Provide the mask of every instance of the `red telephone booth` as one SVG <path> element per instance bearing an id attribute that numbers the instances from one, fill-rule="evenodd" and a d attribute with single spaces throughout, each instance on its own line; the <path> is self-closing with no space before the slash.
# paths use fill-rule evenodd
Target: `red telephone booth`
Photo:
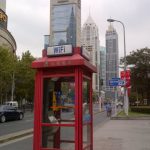
<path id="1" fill-rule="evenodd" d="M 35 85 L 34 118 L 34 139 L 33 150 L 93 150 L 93 129 L 92 94 L 92 73 L 96 72 L 96 68 L 89 62 L 85 56 L 85 52 L 78 48 L 71 49 L 71 53 L 65 53 L 58 50 L 58 46 L 57 49 L 54 49 L 56 55 L 52 54 L 47 51 L 48 55 L 40 59 L 36 60 L 32 63 L 32 68 L 36 69 Z M 57 53 L 63 53 L 64 55 L 61 56 Z"/>

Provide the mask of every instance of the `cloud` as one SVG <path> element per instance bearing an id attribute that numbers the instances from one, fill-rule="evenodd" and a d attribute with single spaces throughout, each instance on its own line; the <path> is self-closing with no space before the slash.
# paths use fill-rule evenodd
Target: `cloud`
<path id="1" fill-rule="evenodd" d="M 101 45 L 105 45 L 105 33 L 108 26 L 107 18 L 111 18 L 120 20 L 125 24 L 126 30 L 126 36 L 127 52 L 129 53 L 130 51 L 142 48 L 146 46 L 150 47 L 150 42 L 149 38 L 150 32 L 149 28 L 150 26 L 150 19 L 149 15 L 150 5 L 150 0 L 82 0 L 82 25 L 86 20 L 90 11 L 93 19 L 97 25 L 99 29 L 99 33 L 100 37 Z M 44 34 L 49 34 L 49 21 L 50 13 L 49 15 L 50 7 L 50 0 L 7 0 L 7 13 L 9 18 L 8 27 L 9 31 L 13 34 L 16 40 L 18 47 L 18 54 L 21 54 L 23 51 L 30 50 L 33 55 L 40 57 L 41 51 L 43 47 L 44 42 L 43 37 Z M 114 23 L 114 27 L 115 27 L 118 33 L 119 37 L 119 45 L 120 55 L 123 56 L 123 33 L 122 26 L 118 23 Z"/>
<path id="2" fill-rule="evenodd" d="M 21 53 L 27 50 L 30 50 L 33 55 L 38 57 L 42 54 L 41 53 L 44 43 L 44 39 L 43 35 L 48 34 L 49 34 L 49 6 L 45 3 L 43 3 L 43 0 L 38 2 L 34 0 L 31 0 L 27 2 L 26 0 L 22 0 L 16 1 L 18 0 L 14 0 L 12 1 L 8 1 L 7 4 L 7 13 L 9 17 L 8 29 L 13 35 L 16 40 L 18 49 L 17 48 L 17 52 L 20 56 L 21 54 Z"/>
<path id="3" fill-rule="evenodd" d="M 108 24 L 106 20 L 111 17 L 111 18 L 116 19 L 121 21 L 125 24 L 126 32 L 126 37 L 127 53 L 131 52 L 130 51 L 145 47 L 146 46 L 150 47 L 150 42 L 149 38 L 150 32 L 149 28 L 150 24 L 149 12 L 150 6 L 150 1 L 148 0 L 124 0 L 126 1 L 118 0 L 100 0 L 102 1 L 96 0 L 92 0 L 94 1 L 90 1 L 90 5 L 91 9 L 91 14 L 99 29 L 100 40 L 102 45 L 105 45 L 105 34 Z M 119 39 L 119 51 L 121 56 L 123 56 L 123 33 L 122 26 L 118 23 L 114 23 L 114 27 L 115 27 L 118 33 Z M 87 19 L 83 18 L 81 19 L 85 20 Z M 85 14 L 82 16 L 86 16 Z M 84 11 L 86 10 L 85 8 Z"/>

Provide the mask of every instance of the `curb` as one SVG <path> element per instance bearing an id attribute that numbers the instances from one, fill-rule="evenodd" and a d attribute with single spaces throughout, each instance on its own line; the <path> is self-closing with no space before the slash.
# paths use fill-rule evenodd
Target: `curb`
<path id="1" fill-rule="evenodd" d="M 105 112 L 105 110 L 101 110 L 103 111 L 98 111 L 94 113 L 93 114 L 93 115 L 97 115 L 97 114 Z"/>
<path id="2" fill-rule="evenodd" d="M 144 117 L 111 117 L 111 120 L 150 120 L 150 117 L 142 116 Z"/>
<path id="3" fill-rule="evenodd" d="M 16 133 L 10 134 L 3 136 L 0 137 L 0 144 L 7 142 L 11 140 L 12 140 L 23 137 L 28 135 L 33 134 L 33 129 L 27 129 L 29 130 L 20 131 Z"/>

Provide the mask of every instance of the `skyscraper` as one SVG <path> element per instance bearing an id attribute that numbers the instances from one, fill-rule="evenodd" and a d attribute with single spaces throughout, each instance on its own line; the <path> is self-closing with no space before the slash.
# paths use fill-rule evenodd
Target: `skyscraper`
<path id="1" fill-rule="evenodd" d="M 0 0 L 0 9 L 4 11 L 5 13 L 6 11 L 6 0 Z"/>
<path id="2" fill-rule="evenodd" d="M 50 15 L 50 45 L 52 46 L 57 45 L 61 45 L 70 44 L 74 47 L 80 46 L 81 27 L 81 1 L 79 0 L 51 0 L 50 7 Z"/>
<path id="3" fill-rule="evenodd" d="M 100 78 L 102 83 L 101 84 L 103 83 L 103 85 L 101 85 L 101 90 L 105 91 L 106 85 L 106 47 L 102 46 L 100 46 Z"/>
<path id="4" fill-rule="evenodd" d="M 119 77 L 119 60 L 118 45 L 118 35 L 112 24 L 110 24 L 107 31 L 106 32 L 106 86 L 109 87 L 109 80 L 111 80 L 113 78 Z M 108 88 L 111 92 L 111 88 L 112 87 Z"/>
<path id="5" fill-rule="evenodd" d="M 90 59 L 91 63 L 97 67 L 97 73 L 95 74 L 93 74 L 93 90 L 99 93 L 99 79 L 100 71 L 99 73 L 100 67 L 100 47 L 99 34 L 97 25 L 96 25 L 91 16 L 90 14 L 88 18 L 86 21 L 83 26 L 82 31 L 82 37 L 81 42 L 82 40 L 82 46 L 86 48 L 90 53 L 91 58 Z"/>

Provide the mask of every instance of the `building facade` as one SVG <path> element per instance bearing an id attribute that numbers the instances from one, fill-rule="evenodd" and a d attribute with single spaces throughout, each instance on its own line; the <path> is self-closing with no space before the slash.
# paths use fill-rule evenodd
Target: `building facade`
<path id="1" fill-rule="evenodd" d="M 86 48 L 90 53 L 91 58 L 90 59 L 91 63 L 97 67 L 97 73 L 93 74 L 93 90 L 97 92 L 98 93 L 100 93 L 100 81 L 99 83 L 100 75 L 100 50 L 99 52 L 100 47 L 99 34 L 98 28 L 97 26 L 90 15 L 89 15 L 88 19 L 87 19 L 82 28 L 82 36 L 81 40 L 82 46 Z"/>
<path id="2" fill-rule="evenodd" d="M 16 42 L 14 38 L 11 33 L 7 30 L 7 24 L 8 18 L 6 12 L 6 0 L 0 0 L 0 46 L 5 47 L 9 49 L 15 53 L 16 49 Z"/>
<path id="3" fill-rule="evenodd" d="M 6 12 L 6 0 L 0 0 L 0 9 L 5 12 Z"/>
<path id="4" fill-rule="evenodd" d="M 70 44 L 74 46 L 72 47 L 76 47 L 81 45 L 81 23 L 81 0 L 51 0 L 50 5 L 50 46 L 61 45 L 65 45 Z"/>
<path id="5" fill-rule="evenodd" d="M 47 49 L 50 45 L 50 35 L 44 35 L 44 49 Z"/>
<path id="6" fill-rule="evenodd" d="M 106 36 L 105 34 L 106 38 L 106 85 L 107 95 L 110 95 L 110 97 L 114 96 L 114 94 L 112 94 L 114 90 L 115 89 L 111 89 L 113 88 L 109 86 L 109 80 L 111 80 L 113 78 L 118 78 L 119 76 L 119 61 L 118 44 L 118 35 L 112 24 L 110 24 L 107 31 L 106 32 Z M 108 94 L 109 93 L 111 94 Z"/>
<path id="7" fill-rule="evenodd" d="M 106 47 L 102 46 L 100 46 L 100 78 L 101 82 L 100 80 L 101 86 L 101 90 L 104 91 L 105 91 L 106 87 Z"/>

